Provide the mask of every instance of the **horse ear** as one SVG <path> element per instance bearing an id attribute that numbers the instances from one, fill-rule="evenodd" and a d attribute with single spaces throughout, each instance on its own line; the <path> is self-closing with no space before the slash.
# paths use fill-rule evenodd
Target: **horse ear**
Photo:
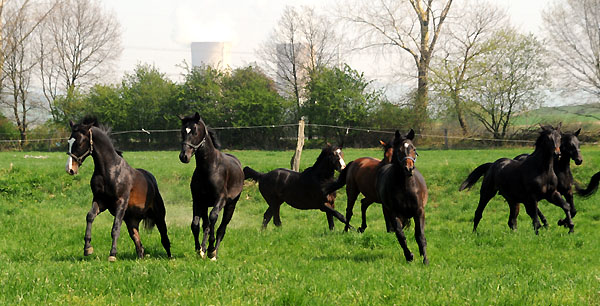
<path id="1" fill-rule="evenodd" d="M 386 143 L 384 141 L 380 140 L 379 139 L 379 143 L 384 147 L 386 146 Z"/>
<path id="2" fill-rule="evenodd" d="M 411 129 L 406 136 L 406 138 L 412 141 L 414 139 L 415 133 L 413 129 Z"/>
<path id="3" fill-rule="evenodd" d="M 183 116 L 180 114 L 177 115 L 177 116 L 182 122 L 184 120 L 184 116 Z"/>
<path id="4" fill-rule="evenodd" d="M 200 120 L 200 116 L 198 112 L 195 112 L 194 118 L 195 122 L 199 122 Z"/>
<path id="5" fill-rule="evenodd" d="M 71 120 L 69 120 L 69 124 L 71 129 L 74 127 L 75 123 Z"/>
<path id="6" fill-rule="evenodd" d="M 560 130 L 562 126 L 562 122 L 559 122 L 556 128 L 557 131 L 561 131 Z"/>
<path id="7" fill-rule="evenodd" d="M 581 128 L 579 128 L 576 132 L 575 131 L 573 135 L 577 137 L 578 137 L 581 131 Z"/>

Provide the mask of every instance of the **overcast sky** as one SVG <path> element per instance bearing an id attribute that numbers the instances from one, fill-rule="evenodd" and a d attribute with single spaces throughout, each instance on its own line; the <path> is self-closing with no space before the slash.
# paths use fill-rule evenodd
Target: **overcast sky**
<path id="1" fill-rule="evenodd" d="M 104 0 L 106 8 L 115 12 L 121 24 L 123 32 L 123 45 L 124 49 L 116 70 L 117 76 L 122 76 L 124 72 L 131 72 L 137 63 L 145 63 L 154 64 L 159 70 L 168 74 L 172 78 L 177 80 L 183 69 L 176 67 L 184 61 L 191 63 L 190 42 L 195 41 L 232 41 L 232 62 L 233 66 L 241 66 L 256 61 L 255 53 L 261 42 L 265 41 L 275 25 L 286 5 L 311 5 L 316 7 L 331 4 L 332 0 L 196 0 Z M 524 31 L 538 32 L 541 24 L 541 11 L 547 4 L 548 0 L 496 0 L 499 5 L 506 7 L 514 25 Z M 368 77 L 377 77 L 377 71 L 365 71 Z M 464 0 L 454 0 L 455 4 Z"/>

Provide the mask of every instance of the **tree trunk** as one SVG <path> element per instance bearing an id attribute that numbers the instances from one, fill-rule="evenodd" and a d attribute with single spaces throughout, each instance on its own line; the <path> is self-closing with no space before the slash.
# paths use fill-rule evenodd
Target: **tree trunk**
<path id="1" fill-rule="evenodd" d="M 428 117 L 427 111 L 428 101 L 428 68 L 424 60 L 420 60 L 418 70 L 418 83 L 417 94 L 415 99 L 414 112 L 414 128 L 417 133 L 422 133 L 427 121 Z"/>
<path id="2" fill-rule="evenodd" d="M 468 134 L 468 125 L 466 121 L 465 117 L 459 96 L 458 90 L 454 89 L 451 93 L 451 98 L 454 104 L 455 109 L 456 113 L 462 132 L 463 136 L 469 135 Z"/>

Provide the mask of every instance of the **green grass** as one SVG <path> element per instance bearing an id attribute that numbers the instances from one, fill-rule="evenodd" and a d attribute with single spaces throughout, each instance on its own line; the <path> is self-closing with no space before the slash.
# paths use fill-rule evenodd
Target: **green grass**
<path id="1" fill-rule="evenodd" d="M 64 173 L 65 153 L 0 152 L 0 304 L 131 304 L 291 304 L 295 305 L 368 304 L 578 304 L 600 304 L 600 209 L 597 195 L 587 199 L 575 198 L 579 213 L 575 219 L 575 233 L 568 235 L 566 229 L 557 227 L 555 222 L 563 215 L 560 209 L 544 201 L 539 204 L 551 225 L 535 236 L 530 219 L 522 208 L 517 231 L 508 230 L 508 206 L 499 195 L 488 204 L 477 233 L 472 234 L 472 219 L 479 195 L 479 182 L 471 191 L 457 192 L 458 187 L 467 174 L 478 165 L 502 157 L 512 157 L 530 149 L 500 149 L 496 150 L 421 150 L 417 166 L 426 178 L 430 196 L 426 211 L 429 266 L 421 265 L 412 227 L 406 231 L 409 246 L 417 258 L 413 263 L 406 263 L 394 235 L 385 233 L 380 205 L 373 205 L 368 212 L 368 228 L 364 234 L 342 232 L 343 225 L 336 221 L 336 231 L 328 231 L 325 215 L 318 211 L 301 211 L 282 205 L 282 228 L 276 228 L 271 224 L 262 232 L 260 228 L 266 205 L 254 183 L 247 182 L 216 262 L 201 259 L 195 254 L 190 225 L 192 211 L 189 183 L 194 164 L 185 165 L 179 162 L 176 152 L 126 152 L 125 157 L 132 166 L 145 168 L 155 174 L 167 206 L 167 221 L 174 259 L 166 259 L 157 230 L 140 232 L 148 257 L 142 260 L 136 259 L 134 245 L 124 230 L 119 240 L 117 262 L 109 263 L 111 216 L 107 211 L 97 217 L 93 229 L 94 255 L 83 257 L 83 238 L 86 214 L 92 201 L 89 180 L 93 171 L 93 160 L 87 160 L 76 177 Z M 261 171 L 289 166 L 290 152 L 232 151 L 244 164 Z M 584 164 L 574 168 L 575 178 L 586 183 L 591 175 L 600 170 L 600 148 L 583 147 Z M 365 156 L 380 157 L 381 151 L 346 149 L 346 161 Z M 302 156 L 302 167 L 306 167 L 316 158 L 318 150 L 306 150 Z M 345 213 L 346 199 L 343 189 L 338 194 L 337 209 Z M 352 225 L 360 225 L 360 204 L 356 203 Z M 45 159 L 24 158 L 26 155 L 44 155 Z"/>

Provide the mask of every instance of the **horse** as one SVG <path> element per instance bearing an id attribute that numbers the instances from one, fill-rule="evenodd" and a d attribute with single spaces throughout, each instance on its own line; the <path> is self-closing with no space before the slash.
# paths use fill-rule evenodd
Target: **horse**
<path id="1" fill-rule="evenodd" d="M 279 168 L 266 173 L 260 173 L 249 167 L 244 168 L 245 179 L 250 179 L 258 182 L 260 192 L 267 203 L 268 207 L 264 214 L 262 229 L 266 228 L 272 217 L 276 227 L 281 226 L 280 211 L 280 206 L 284 202 L 297 209 L 318 209 L 326 213 L 329 229 L 334 230 L 333 216 L 347 225 L 345 218 L 334 207 L 335 193 L 323 193 L 324 185 L 333 181 L 334 171 L 343 169 L 345 165 L 341 148 L 328 145 L 322 151 L 313 165 L 302 172 L 298 172 L 283 168 Z"/>
<path id="2" fill-rule="evenodd" d="M 125 221 L 129 234 L 135 245 L 138 258 L 144 258 L 144 251 L 139 234 L 139 224 L 142 219 L 148 229 L 156 225 L 161 235 L 161 242 L 168 256 L 171 257 L 170 246 L 165 219 L 166 212 L 164 202 L 160 194 L 155 177 L 149 172 L 143 169 L 134 169 L 126 162 L 121 153 L 115 149 L 108 135 L 108 130 L 100 126 L 94 117 L 87 116 L 79 123 L 75 124 L 70 120 L 71 133 L 68 143 L 68 157 L 66 168 L 68 174 L 75 175 L 87 157 L 91 156 L 94 161 L 94 171 L 91 178 L 90 184 L 93 195 L 92 206 L 86 217 L 87 223 L 84 240 L 84 256 L 92 255 L 91 236 L 92 224 L 97 215 L 107 209 L 115 217 L 111 231 L 112 245 L 108 260 L 112 262 L 116 261 L 117 245 L 122 221 Z"/>
<path id="3" fill-rule="evenodd" d="M 384 158 L 381 160 L 375 158 L 367 157 L 359 158 L 351 162 L 343 169 L 335 182 L 326 185 L 324 193 L 328 194 L 346 185 L 347 204 L 346 211 L 346 225 L 343 231 L 348 231 L 350 226 L 349 224 L 353 214 L 353 208 L 358 195 L 362 193 L 364 197 L 361 201 L 361 211 L 362 223 L 358 230 L 361 234 L 367 228 L 366 219 L 366 210 L 373 202 L 382 203 L 377 195 L 375 183 L 376 174 L 380 167 L 391 162 L 393 150 L 390 142 L 379 141 L 384 150 Z M 387 210 L 382 206 L 387 232 L 393 231 Z"/>
<path id="4" fill-rule="evenodd" d="M 555 158 L 554 163 L 554 173 L 556 174 L 558 181 L 557 190 L 565 199 L 570 206 L 571 217 L 574 218 L 577 212 L 573 200 L 573 186 L 575 182 L 570 167 L 570 161 L 573 160 L 576 165 L 581 165 L 583 161 L 580 149 L 580 143 L 577 137 L 582 129 L 578 129 L 575 133 L 561 133 L 561 143 L 560 148 L 561 154 L 560 158 Z M 547 227 L 548 225 L 546 218 L 538 208 L 538 215 L 544 226 Z M 523 160 L 530 154 L 520 154 L 513 159 L 517 160 Z M 557 222 L 559 226 L 566 226 L 565 219 L 561 219 Z M 518 214 L 519 207 L 516 208 Z"/>
<path id="5" fill-rule="evenodd" d="M 425 179 L 415 166 L 418 154 L 412 141 L 415 135 L 414 130 L 411 129 L 405 136 L 401 136 L 399 130 L 395 131 L 392 147 L 392 158 L 390 163 L 382 166 L 377 172 L 375 181 L 377 194 L 384 207 L 389 213 L 390 220 L 397 239 L 403 250 L 405 258 L 409 263 L 414 257 L 407 245 L 404 229 L 409 225 L 411 217 L 415 224 L 415 238 L 418 245 L 420 254 L 423 258 L 423 264 L 429 263 L 426 251 L 425 222 L 425 208 L 428 198 L 428 193 Z"/>
<path id="6" fill-rule="evenodd" d="M 534 152 L 522 160 L 515 160 L 507 158 L 501 158 L 492 163 L 482 164 L 472 171 L 461 185 L 459 191 L 473 186 L 480 176 L 484 176 L 480 191 L 480 198 L 478 206 L 475 212 L 473 231 L 475 232 L 482 217 L 482 213 L 489 201 L 499 192 L 509 204 L 510 212 L 508 224 L 511 229 L 516 230 L 519 203 L 523 203 L 529 216 L 532 220 L 534 230 L 537 235 L 541 226 L 538 217 L 538 201 L 544 199 L 562 208 L 566 216 L 564 223 L 569 229 L 569 233 L 573 232 L 574 225 L 571 218 L 570 206 L 562 197 L 558 190 L 558 179 L 554 171 L 554 164 L 555 158 L 560 156 L 561 135 L 560 131 L 561 123 L 556 129 L 550 126 L 541 126 L 540 134 L 536 141 Z"/>
<path id="7" fill-rule="evenodd" d="M 195 155 L 196 165 L 190 184 L 193 202 L 193 217 L 191 228 L 194 238 L 196 252 L 203 258 L 207 257 L 216 262 L 219 246 L 226 232 L 226 228 L 232 217 L 243 187 L 244 177 L 240 161 L 233 155 L 219 151 L 220 144 L 214 132 L 207 127 L 197 111 L 193 116 L 180 117 L 182 125 L 181 130 L 182 146 L 179 158 L 182 163 L 189 163 L 193 155 Z M 222 219 L 216 234 L 216 240 L 214 230 L 220 211 L 224 210 Z M 199 222 L 201 217 L 202 220 L 203 237 L 201 245 L 199 241 Z M 206 246 L 207 237 L 209 241 L 209 246 L 207 250 Z M 208 207 L 213 207 L 209 216 Z"/>
<path id="8" fill-rule="evenodd" d="M 578 195 L 586 197 L 588 197 L 595 193 L 597 191 L 600 181 L 600 172 L 597 172 L 591 177 L 587 187 L 584 188 L 576 185 L 576 190 Z"/>

